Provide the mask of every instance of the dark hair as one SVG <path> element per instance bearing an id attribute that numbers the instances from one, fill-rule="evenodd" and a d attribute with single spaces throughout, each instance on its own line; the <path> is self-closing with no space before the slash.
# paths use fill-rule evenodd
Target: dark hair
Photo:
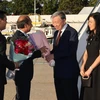
<path id="1" fill-rule="evenodd" d="M 96 33 L 96 38 L 100 40 L 100 13 L 98 12 L 94 13 L 93 13 L 89 15 L 88 19 L 88 21 L 90 17 L 93 17 L 94 21 L 95 19 L 96 27 L 95 25 Z M 89 25 L 87 31 L 87 32 L 89 35 L 89 36 L 87 40 L 89 40 L 94 33 L 92 29 L 92 32 L 89 28 Z"/>
<path id="2" fill-rule="evenodd" d="M 18 20 L 17 23 L 17 27 L 20 28 L 24 28 L 25 24 L 29 24 L 30 20 L 31 21 L 29 17 L 27 16 L 22 20 Z"/>
<path id="3" fill-rule="evenodd" d="M 1 10 L 0 11 L 0 19 L 2 19 L 2 21 L 5 17 L 6 12 Z"/>

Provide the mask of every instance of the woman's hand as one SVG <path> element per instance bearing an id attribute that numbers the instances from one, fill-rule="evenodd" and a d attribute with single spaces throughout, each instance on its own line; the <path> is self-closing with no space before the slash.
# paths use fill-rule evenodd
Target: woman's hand
<path id="1" fill-rule="evenodd" d="M 89 68 L 85 73 L 84 75 L 86 76 L 90 76 L 93 70 L 92 66 L 91 68 L 90 66 Z"/>
<path id="2" fill-rule="evenodd" d="M 85 66 L 81 66 L 80 73 L 80 74 L 83 78 L 85 73 L 84 67 Z"/>

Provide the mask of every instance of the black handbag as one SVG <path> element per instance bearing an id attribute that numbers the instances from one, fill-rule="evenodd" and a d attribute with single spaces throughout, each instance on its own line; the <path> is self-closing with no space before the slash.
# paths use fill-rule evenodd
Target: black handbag
<path id="1" fill-rule="evenodd" d="M 85 87 L 92 87 L 92 76 L 87 77 L 86 75 L 85 77 L 81 77 L 82 86 Z"/>

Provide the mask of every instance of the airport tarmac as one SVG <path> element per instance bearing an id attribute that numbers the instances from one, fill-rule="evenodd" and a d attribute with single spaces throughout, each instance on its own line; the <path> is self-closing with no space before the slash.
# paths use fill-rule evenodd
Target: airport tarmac
<path id="1" fill-rule="evenodd" d="M 53 68 L 49 66 L 47 62 L 42 58 L 38 58 L 37 60 L 37 57 L 34 61 L 34 76 L 32 80 L 31 87 L 31 89 L 30 100 L 56 100 L 56 96 L 55 91 L 53 80 Z M 8 83 L 5 87 L 5 91 L 4 100 L 15 100 L 15 92 L 16 94 L 15 88 L 16 88 L 13 80 L 8 80 Z M 8 51 L 10 50 L 7 49 L 7 53 L 8 55 Z M 9 45 L 7 45 L 7 47 L 8 49 L 9 47 Z"/>

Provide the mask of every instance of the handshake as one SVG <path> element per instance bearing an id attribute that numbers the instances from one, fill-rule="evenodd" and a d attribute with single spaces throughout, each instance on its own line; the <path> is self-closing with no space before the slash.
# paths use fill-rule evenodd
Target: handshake
<path id="1" fill-rule="evenodd" d="M 44 47 L 40 48 L 41 54 L 42 52 L 42 56 L 49 64 L 49 65 L 53 67 L 54 65 L 55 67 L 55 63 L 53 54 L 50 54 L 50 50 L 47 48 L 45 47 L 47 46 L 42 46 Z"/>
<path id="2" fill-rule="evenodd" d="M 55 66 L 55 64 L 54 55 L 52 54 L 50 54 L 45 57 L 47 62 L 49 62 L 49 65 L 53 67 Z"/>

